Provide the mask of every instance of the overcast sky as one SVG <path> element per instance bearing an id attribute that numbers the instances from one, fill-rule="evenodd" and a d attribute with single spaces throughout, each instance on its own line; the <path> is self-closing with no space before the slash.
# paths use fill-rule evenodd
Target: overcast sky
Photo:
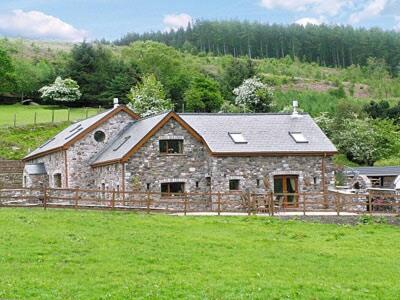
<path id="1" fill-rule="evenodd" d="M 263 22 L 287 24 L 294 23 L 304 24 L 308 23 L 349 24 L 358 27 L 370 27 L 377 26 L 384 29 L 400 31 L 400 0 L 200 0 L 183 0 L 179 1 L 161 0 L 130 1 L 126 0 L 0 0 L 0 35 L 5 36 L 22 37 L 35 39 L 56 40 L 77 42 L 86 39 L 90 40 L 104 38 L 113 40 L 123 36 L 126 32 L 141 32 L 155 30 L 167 30 L 187 25 L 190 21 L 197 19 L 206 19 L 217 20 L 230 19 L 251 20 Z"/>

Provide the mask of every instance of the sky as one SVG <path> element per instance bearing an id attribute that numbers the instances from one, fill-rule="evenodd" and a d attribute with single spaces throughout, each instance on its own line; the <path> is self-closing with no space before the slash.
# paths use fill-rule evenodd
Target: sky
<path id="1" fill-rule="evenodd" d="M 388 30 L 395 30 L 400 32 L 400 0 L 167 0 L 148 0 L 142 1 L 132 0 L 0 0 L 0 36 L 73 42 L 98 39 L 116 40 L 128 32 L 140 32 L 176 29 L 198 19 L 221 20 L 232 19 L 284 24 L 297 23 L 303 25 L 310 23 L 315 24 L 347 24 L 357 27 L 378 27 Z"/>

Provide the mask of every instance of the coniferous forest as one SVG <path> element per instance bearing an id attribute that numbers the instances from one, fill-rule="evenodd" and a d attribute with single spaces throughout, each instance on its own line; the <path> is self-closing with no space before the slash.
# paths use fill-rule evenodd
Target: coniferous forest
<path id="1" fill-rule="evenodd" d="M 305 62 L 315 62 L 323 66 L 338 67 L 346 67 L 352 65 L 366 65 L 368 58 L 373 57 L 384 59 L 388 65 L 392 74 L 397 73 L 400 60 L 400 34 L 394 31 L 384 31 L 378 28 L 366 29 L 358 29 L 348 26 L 308 25 L 304 27 L 296 24 L 288 25 L 266 24 L 254 22 L 226 21 L 214 21 L 200 20 L 191 25 L 186 29 L 182 28 L 176 31 L 167 31 L 150 32 L 142 34 L 129 33 L 114 43 L 121 45 L 126 45 L 139 40 L 151 40 L 161 42 L 174 47 L 195 53 L 203 52 L 218 55 L 248 56 L 252 58 L 282 58 L 286 56 L 296 57 Z"/>

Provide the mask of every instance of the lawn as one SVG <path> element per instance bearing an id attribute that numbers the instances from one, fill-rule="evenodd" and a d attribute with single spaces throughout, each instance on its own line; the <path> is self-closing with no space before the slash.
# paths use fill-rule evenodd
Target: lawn
<path id="1" fill-rule="evenodd" d="M 52 122 L 52 115 L 54 110 L 54 122 L 64 122 L 68 120 L 68 109 L 62 107 L 46 105 L 26 105 L 16 104 L 12 105 L 0 105 L 0 126 L 14 126 L 14 114 L 16 117 L 16 126 L 34 124 L 35 112 L 36 114 L 36 123 L 47 123 Z M 78 120 L 86 118 L 86 108 L 70 108 L 70 121 Z M 88 116 L 92 116 L 98 113 L 99 109 L 95 108 L 88 108 L 87 111 Z"/>
<path id="2" fill-rule="evenodd" d="M 0 209 L 0 298 L 9 299 L 240 299 L 400 299 L 400 278 L 400 228 L 386 225 L 369 225 L 345 226 L 285 221 L 262 217 L 178 217 L 162 215 L 146 215 L 117 212 L 22 209 Z"/>

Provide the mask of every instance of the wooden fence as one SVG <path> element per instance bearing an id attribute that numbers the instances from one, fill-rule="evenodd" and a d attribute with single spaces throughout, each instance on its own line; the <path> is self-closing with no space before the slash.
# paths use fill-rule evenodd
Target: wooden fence
<path id="1" fill-rule="evenodd" d="M 400 210 L 400 195 L 393 193 L 376 193 L 350 194 L 337 191 L 329 191 L 325 193 L 270 193 L 220 192 L 189 192 L 170 194 L 153 192 L 102 190 L 68 189 L 52 189 L 48 188 L 40 189 L 23 188 L 19 189 L 0 189 L 0 207 L 29 207 L 58 208 L 89 209 L 132 210 L 151 212 L 183 213 L 208 212 L 218 215 L 225 213 L 267 214 L 272 216 L 280 213 L 297 212 L 301 214 L 327 212 L 338 215 L 342 213 L 379 213 L 398 214 Z"/>

